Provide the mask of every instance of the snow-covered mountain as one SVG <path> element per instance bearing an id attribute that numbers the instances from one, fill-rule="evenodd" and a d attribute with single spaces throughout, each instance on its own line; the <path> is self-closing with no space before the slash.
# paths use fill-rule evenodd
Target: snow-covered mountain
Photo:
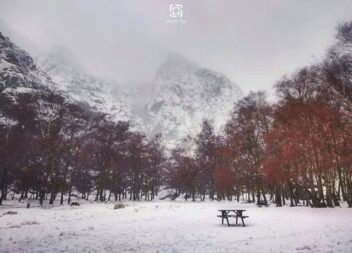
<path id="1" fill-rule="evenodd" d="M 8 125 L 9 124 L 14 125 L 18 123 L 14 118 L 14 107 L 19 105 L 19 98 L 25 98 L 27 105 L 34 101 L 38 103 L 30 104 L 33 108 L 39 104 L 44 104 L 52 94 L 69 102 L 69 98 L 58 92 L 54 88 L 54 84 L 49 76 L 45 72 L 38 70 L 32 58 L 29 54 L 12 43 L 9 38 L 0 33 L 0 124 Z"/>
<path id="2" fill-rule="evenodd" d="M 54 105 L 59 104 L 79 104 L 83 110 L 88 111 L 94 114 L 94 112 L 89 110 L 89 106 L 86 106 L 73 99 L 69 94 L 56 89 L 56 85 L 46 73 L 38 69 L 34 63 L 33 58 L 25 51 L 19 48 L 0 32 L 0 124 L 5 125 L 15 125 L 20 124 L 19 119 L 22 120 L 21 127 L 24 127 L 23 122 L 27 121 L 26 114 L 33 115 L 37 111 L 36 120 L 40 120 L 54 114 Z"/>
<path id="3" fill-rule="evenodd" d="M 14 44 L 6 37 L 0 33 L 0 91 L 15 89 L 20 87 L 24 89 L 32 89 L 39 88 L 46 89 L 53 84 L 49 76 L 43 72 L 38 70 L 29 54 L 19 48 Z"/>
<path id="4" fill-rule="evenodd" d="M 215 129 L 218 130 L 224 125 L 233 106 L 235 101 L 242 96 L 242 92 L 239 87 L 223 74 L 209 69 L 203 68 L 181 56 L 182 55 L 172 54 L 167 59 L 160 67 L 157 72 L 153 89 L 152 94 L 146 105 L 146 110 L 149 133 L 156 133 L 161 132 L 169 144 L 173 144 L 188 135 L 194 136 L 199 132 L 202 120 L 205 119 L 213 120 L 215 125 Z"/>
<path id="5" fill-rule="evenodd" d="M 145 84 L 121 85 L 112 80 L 105 80 L 86 71 L 74 58 L 74 54 L 67 49 L 58 47 L 36 58 L 35 65 L 31 56 L 16 46 L 8 39 L 1 35 L 0 40 L 0 91 L 6 87 L 6 92 L 13 92 L 15 87 L 17 92 L 21 89 L 43 89 L 53 90 L 61 94 L 71 101 L 86 105 L 95 111 L 107 114 L 115 121 L 130 121 L 133 129 L 145 132 L 148 137 L 162 132 L 164 142 L 170 147 L 188 135 L 194 136 L 199 132 L 202 119 L 209 119 L 214 121 L 216 130 L 224 125 L 235 101 L 243 94 L 239 87 L 223 74 L 204 68 L 180 55 L 170 55 L 157 71 L 153 81 Z"/>
<path id="6" fill-rule="evenodd" d="M 204 68 L 180 55 L 170 54 L 166 60 L 157 70 L 154 81 L 144 85 L 129 84 L 120 85 L 113 81 L 104 80 L 86 72 L 72 57 L 73 53 L 66 49 L 56 48 L 49 53 L 38 58 L 37 62 L 40 68 L 46 71 L 58 85 L 76 99 L 87 103 L 98 111 L 110 114 L 114 120 L 129 120 L 136 129 L 144 131 L 149 137 L 162 132 L 164 141 L 171 146 L 188 135 L 194 136 L 199 132 L 202 119 L 214 120 L 216 131 L 220 128 L 226 121 L 235 101 L 243 94 L 239 87 L 223 74 Z"/>
<path id="7" fill-rule="evenodd" d="M 36 60 L 38 67 L 48 73 L 52 79 L 57 84 L 56 88 L 60 90 L 64 91 L 78 101 L 86 103 L 96 111 L 110 115 L 112 120 L 117 121 L 133 121 L 134 119 L 129 105 L 123 103 L 119 97 L 124 97 L 123 94 L 117 94 L 120 90 L 118 84 L 113 81 L 101 79 L 87 73 L 85 69 L 74 59 L 73 54 L 67 48 L 57 47 L 51 50 L 48 53 L 40 55 Z"/>
<path id="8" fill-rule="evenodd" d="M 126 120 L 130 121 L 135 130 L 144 131 L 148 137 L 161 133 L 166 144 L 171 147 L 180 140 L 188 135 L 194 136 L 199 132 L 202 119 L 214 120 L 216 130 L 223 126 L 228 118 L 228 114 L 232 108 L 235 101 L 243 94 L 239 87 L 223 74 L 204 68 L 180 55 L 174 54 L 169 55 L 165 62 L 157 70 L 154 81 L 146 84 L 127 84 L 121 85 L 111 80 L 105 80 L 87 73 L 72 56 L 74 54 L 63 48 L 55 48 L 49 53 L 38 57 L 37 62 L 38 66 L 49 74 L 54 82 L 58 84 L 58 88 L 67 92 L 78 101 L 85 102 L 98 111 L 111 115 L 113 120 Z"/>

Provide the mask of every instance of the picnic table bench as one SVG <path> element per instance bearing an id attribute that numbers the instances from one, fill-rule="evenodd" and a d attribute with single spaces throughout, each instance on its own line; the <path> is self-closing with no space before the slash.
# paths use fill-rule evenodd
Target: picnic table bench
<path id="1" fill-rule="evenodd" d="M 238 218 L 240 218 L 242 222 L 243 227 L 245 227 L 244 219 L 247 218 L 248 218 L 248 216 L 244 216 L 243 213 L 243 212 L 247 210 L 237 209 L 222 209 L 217 211 L 221 212 L 221 215 L 218 215 L 218 217 L 222 218 L 222 224 L 224 224 L 224 220 L 226 220 L 228 226 L 232 226 L 231 225 L 228 218 L 231 217 L 236 218 L 236 225 L 238 225 Z"/>

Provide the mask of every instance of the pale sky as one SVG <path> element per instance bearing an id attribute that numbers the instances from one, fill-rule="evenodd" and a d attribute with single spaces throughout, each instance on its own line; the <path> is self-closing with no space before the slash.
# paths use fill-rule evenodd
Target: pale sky
<path id="1" fill-rule="evenodd" d="M 284 74 L 291 73 L 298 67 L 310 64 L 320 59 L 328 47 L 334 40 L 334 29 L 339 22 L 352 20 L 352 0 L 253 0 L 249 1 L 221 0 L 189 0 L 185 1 L 153 0 L 79 0 L 75 1 L 63 0 L 0 0 L 0 31 L 6 26 L 19 36 L 14 37 L 15 42 L 31 51 L 33 45 L 43 52 L 55 46 L 64 46 L 72 51 L 80 63 L 95 74 L 112 78 L 121 83 L 142 82 L 152 81 L 158 67 L 169 53 L 179 53 L 201 65 L 224 73 L 241 87 L 246 93 L 250 90 L 272 90 L 272 85 Z M 169 23 L 169 4 L 183 4 L 183 23 Z"/>

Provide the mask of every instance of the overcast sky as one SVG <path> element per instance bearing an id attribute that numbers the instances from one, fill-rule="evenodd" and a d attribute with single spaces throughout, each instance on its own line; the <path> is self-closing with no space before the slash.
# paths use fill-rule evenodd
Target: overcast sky
<path id="1" fill-rule="evenodd" d="M 79 0 L 75 1 L 63 0 L 21 0 L 0 0 L 0 19 L 14 31 L 44 51 L 58 45 L 68 47 L 83 65 L 90 70 L 121 82 L 139 82 L 152 81 L 156 70 L 169 52 L 177 52 L 197 62 L 201 65 L 224 73 L 239 85 L 245 91 L 262 89 L 270 91 L 276 80 L 286 73 L 290 73 L 298 67 L 312 63 L 321 58 L 328 46 L 333 42 L 334 30 L 338 22 L 352 20 L 352 0 L 263 0 L 259 1 L 207 0 L 170 1 L 166 0 Z M 183 4 L 183 22 L 169 23 L 169 4 Z M 29 47 L 30 43 L 22 43 L 22 45 Z M 19 35 L 17 43 L 21 44 Z"/>

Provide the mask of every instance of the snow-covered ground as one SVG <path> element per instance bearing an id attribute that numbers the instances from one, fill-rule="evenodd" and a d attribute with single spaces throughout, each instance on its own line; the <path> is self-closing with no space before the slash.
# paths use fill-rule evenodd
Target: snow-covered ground
<path id="1" fill-rule="evenodd" d="M 126 203 L 127 207 L 123 209 L 113 209 L 113 203 L 83 203 L 80 207 L 58 206 L 47 208 L 34 207 L 30 209 L 13 205 L 7 201 L 4 206 L 0 207 L 0 252 L 176 252 L 348 252 L 352 252 L 352 209 L 345 208 L 321 209 L 314 209 L 305 207 L 259 208 L 251 204 L 239 204 L 235 202 L 172 202 L 168 201 L 154 202 Z M 217 218 L 218 210 L 223 208 L 244 208 L 249 217 L 246 221 L 246 227 L 228 227 L 221 224 L 221 219 Z M 3 214 L 11 210 L 18 214 Z"/>

